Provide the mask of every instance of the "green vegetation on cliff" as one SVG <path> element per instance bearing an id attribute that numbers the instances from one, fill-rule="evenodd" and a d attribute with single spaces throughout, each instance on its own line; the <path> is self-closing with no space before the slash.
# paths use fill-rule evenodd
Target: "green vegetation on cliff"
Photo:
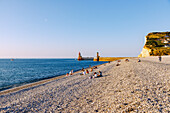
<path id="1" fill-rule="evenodd" d="M 146 37 L 146 42 L 145 47 L 151 50 L 149 54 L 150 54 L 150 56 L 166 55 L 170 55 L 170 32 L 151 32 L 153 33 L 149 33 Z"/>
<path id="2" fill-rule="evenodd" d="M 165 38 L 170 37 L 170 32 L 153 32 L 151 33 L 147 33 L 149 34 L 145 37 L 150 38 L 157 38 L 155 39 L 160 38 Z"/>

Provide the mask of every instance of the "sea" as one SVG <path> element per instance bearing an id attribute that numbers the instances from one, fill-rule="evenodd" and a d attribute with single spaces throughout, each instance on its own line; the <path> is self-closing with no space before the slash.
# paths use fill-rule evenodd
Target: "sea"
<path id="1" fill-rule="evenodd" d="M 8 89 L 30 83 L 45 79 L 51 78 L 63 75 L 67 73 L 73 69 L 75 71 L 73 72 L 81 70 L 83 68 L 87 68 L 90 66 L 100 65 L 107 62 L 97 62 L 88 60 L 86 61 L 78 61 L 75 59 L 14 59 L 12 62 L 11 59 L 0 59 L 0 91 Z"/>

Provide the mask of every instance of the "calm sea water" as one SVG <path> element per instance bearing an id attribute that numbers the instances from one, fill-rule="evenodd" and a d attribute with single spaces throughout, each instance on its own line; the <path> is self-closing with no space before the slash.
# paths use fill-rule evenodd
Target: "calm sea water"
<path id="1" fill-rule="evenodd" d="M 54 77 L 62 75 L 67 73 L 71 70 L 77 71 L 83 68 L 87 68 L 90 64 L 92 66 L 102 64 L 107 62 L 103 62 L 85 61 L 78 61 L 74 59 L 14 59 L 14 61 L 10 61 L 10 59 L 0 59 L 0 91 L 3 90 L 14 87 L 22 85 L 28 83 L 34 82 L 40 80 Z"/>

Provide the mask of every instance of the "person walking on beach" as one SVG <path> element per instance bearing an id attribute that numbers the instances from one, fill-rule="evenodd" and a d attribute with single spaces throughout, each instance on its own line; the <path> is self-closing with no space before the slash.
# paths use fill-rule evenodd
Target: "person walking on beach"
<path id="1" fill-rule="evenodd" d="M 159 58 L 158 56 L 160 63 L 162 59 L 160 55 Z"/>

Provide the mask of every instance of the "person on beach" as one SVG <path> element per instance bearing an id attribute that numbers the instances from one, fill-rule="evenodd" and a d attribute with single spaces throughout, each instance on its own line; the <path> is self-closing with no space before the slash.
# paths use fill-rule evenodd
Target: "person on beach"
<path id="1" fill-rule="evenodd" d="M 118 60 L 116 66 L 119 66 L 121 64 L 121 60 Z"/>
<path id="2" fill-rule="evenodd" d="M 102 76 L 102 72 L 100 70 L 99 73 L 97 76 L 100 77 Z"/>
<path id="3" fill-rule="evenodd" d="M 140 58 L 139 60 L 138 58 L 138 62 L 141 62 Z"/>
<path id="4" fill-rule="evenodd" d="M 69 73 L 69 75 L 73 75 L 73 68 Z"/>
<path id="5" fill-rule="evenodd" d="M 97 66 L 94 66 L 94 69 L 97 69 Z"/>
<path id="6" fill-rule="evenodd" d="M 158 56 L 160 63 L 162 59 L 160 55 L 159 58 Z"/>
<path id="7" fill-rule="evenodd" d="M 129 62 L 129 59 L 125 59 L 125 62 Z"/>
<path id="8" fill-rule="evenodd" d="M 119 66 L 120 64 L 121 63 L 117 62 L 116 66 Z"/>
<path id="9" fill-rule="evenodd" d="M 84 71 L 84 68 L 82 68 L 81 71 Z"/>
<path id="10" fill-rule="evenodd" d="M 84 75 L 84 71 L 83 70 L 80 74 L 80 75 Z"/>
<path id="11" fill-rule="evenodd" d="M 84 75 L 86 75 L 86 71 L 84 69 L 83 74 Z"/>
<path id="12" fill-rule="evenodd" d="M 90 76 L 89 79 L 92 79 L 94 77 Z"/>
<path id="13" fill-rule="evenodd" d="M 96 72 L 94 72 L 93 77 L 93 78 L 97 78 L 97 76 L 98 76 Z"/>
<path id="14" fill-rule="evenodd" d="M 90 71 L 86 70 L 86 74 L 89 74 L 89 72 Z"/>
<path id="15" fill-rule="evenodd" d="M 93 68 L 91 68 L 90 71 L 91 73 L 93 70 Z"/>
<path id="16" fill-rule="evenodd" d="M 69 73 L 66 73 L 66 76 L 69 76 Z"/>

